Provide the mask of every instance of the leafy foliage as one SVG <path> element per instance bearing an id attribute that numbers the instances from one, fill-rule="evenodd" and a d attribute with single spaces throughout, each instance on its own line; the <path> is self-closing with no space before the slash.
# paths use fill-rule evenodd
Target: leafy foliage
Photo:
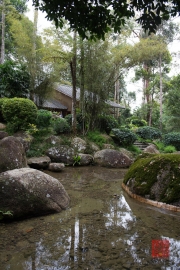
<path id="1" fill-rule="evenodd" d="M 36 124 L 38 128 L 46 128 L 50 126 L 52 117 L 52 113 L 50 111 L 41 109 L 39 111 L 38 109 L 37 115 Z"/>
<path id="2" fill-rule="evenodd" d="M 76 115 L 76 118 L 77 130 L 80 131 L 82 130 L 82 124 L 83 126 L 82 119 L 82 115 L 79 111 Z M 72 114 L 69 114 L 65 116 L 65 119 L 68 123 L 70 127 L 72 124 Z"/>
<path id="3" fill-rule="evenodd" d="M 160 130 L 159 129 L 147 126 L 143 127 L 138 128 L 138 130 L 136 132 L 137 135 L 141 138 L 147 140 L 149 139 L 150 140 L 158 139 L 161 138 L 162 135 Z"/>
<path id="4" fill-rule="evenodd" d="M 101 148 L 102 148 L 102 146 L 105 142 L 106 144 L 106 140 L 105 137 L 103 137 L 101 133 L 98 131 L 89 131 L 87 135 L 87 138 L 91 141 L 95 143 Z"/>
<path id="5" fill-rule="evenodd" d="M 13 217 L 13 213 L 12 212 L 8 210 L 9 211 L 4 211 L 0 210 L 0 220 L 5 219 L 9 219 L 7 218 Z"/>
<path id="6" fill-rule="evenodd" d="M 54 130 L 56 134 L 66 133 L 70 132 L 71 129 L 70 126 L 66 120 L 67 119 L 61 118 L 57 118 L 53 120 L 52 125 Z"/>
<path id="7" fill-rule="evenodd" d="M 133 144 L 137 138 L 137 137 L 131 130 L 127 129 L 112 129 L 112 131 L 111 131 L 115 138 L 115 139 L 120 145 L 124 146 L 128 146 Z"/>
<path id="8" fill-rule="evenodd" d="M 0 97 L 6 97 L 10 98 L 17 97 L 27 97 L 28 91 L 29 93 L 30 81 L 30 77 L 24 64 L 21 64 L 14 61 L 7 61 L 3 64 L 0 64 L 0 79 L 1 77 L 0 84 Z"/>
<path id="9" fill-rule="evenodd" d="M 73 157 L 73 162 L 74 160 L 73 166 L 78 165 L 80 165 L 81 157 L 82 156 L 77 155 Z"/>
<path id="10" fill-rule="evenodd" d="M 140 127 L 147 126 L 147 122 L 145 120 L 141 119 L 139 119 L 135 118 L 131 120 L 131 124 L 136 125 L 134 126 Z"/>
<path id="11" fill-rule="evenodd" d="M 105 131 L 108 135 L 110 133 L 113 128 L 118 128 L 119 126 L 119 125 L 116 119 L 113 117 L 109 115 L 101 115 L 99 118 L 99 124 L 100 128 L 99 126 L 101 132 Z"/>
<path id="12" fill-rule="evenodd" d="M 139 17 L 137 20 L 142 26 L 145 30 L 149 30 L 151 32 L 155 32 L 157 26 L 161 24 L 161 19 L 169 19 L 170 14 L 174 16 L 179 12 L 179 3 L 177 0 L 173 1 L 170 1 L 172 5 L 167 5 L 167 0 L 160 1 L 154 2 L 153 0 L 147 1 L 132 1 L 128 2 L 124 0 L 120 1 L 112 0 L 104 1 L 106 0 L 100 1 L 77 1 L 69 0 L 53 1 L 45 0 L 40 2 L 39 0 L 33 0 L 34 5 L 39 8 L 43 11 L 47 13 L 47 18 L 52 21 L 54 20 L 56 25 L 62 28 L 64 24 L 63 19 L 69 21 L 70 27 L 78 32 L 81 37 L 86 38 L 90 37 L 93 38 L 104 38 L 105 33 L 107 33 L 112 27 L 115 33 L 120 31 L 122 26 L 125 22 L 125 18 L 135 17 L 134 9 L 138 10 Z"/>
<path id="13" fill-rule="evenodd" d="M 7 98 L 0 98 L 0 122 L 4 122 L 5 121 L 2 113 L 2 106 L 4 102 Z"/>
<path id="14" fill-rule="evenodd" d="M 173 77 L 171 81 L 170 80 L 169 88 L 170 88 L 166 96 L 165 97 L 165 104 L 166 122 L 166 128 L 168 131 L 169 132 L 179 132 L 180 130 L 180 108 L 179 104 L 180 100 L 180 75 L 176 75 L 178 76 Z"/>
<path id="15" fill-rule="evenodd" d="M 164 150 L 165 153 L 172 153 L 176 152 L 176 148 L 174 146 L 170 145 L 169 145 L 165 147 Z"/>
<path id="16" fill-rule="evenodd" d="M 28 129 L 29 124 L 32 124 L 36 122 L 37 112 L 37 108 L 36 106 L 31 100 L 23 98 L 13 98 L 11 99 L 7 99 L 3 102 L 2 109 L 3 116 L 5 120 L 7 123 L 7 129 L 11 132 L 15 132 L 19 130 L 26 129 Z"/>
<path id="17" fill-rule="evenodd" d="M 171 145 L 165 146 L 165 144 L 161 141 L 156 141 L 154 142 L 160 152 L 169 153 L 173 153 L 177 150 L 176 149 L 175 147 Z"/>
<path id="18" fill-rule="evenodd" d="M 163 140 L 163 141 L 166 146 L 171 145 L 175 147 L 179 152 L 180 148 L 180 133 L 178 132 L 173 132 L 171 133 L 165 134 Z"/>

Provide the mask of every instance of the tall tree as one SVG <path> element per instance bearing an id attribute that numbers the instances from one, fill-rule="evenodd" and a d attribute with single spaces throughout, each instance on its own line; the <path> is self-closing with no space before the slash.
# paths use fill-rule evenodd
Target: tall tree
<path id="1" fill-rule="evenodd" d="M 76 67 L 77 49 L 77 38 L 76 31 L 74 31 L 73 46 L 73 56 L 71 62 L 70 60 L 70 64 L 72 79 L 72 126 L 73 134 L 76 135 L 77 131 L 76 114 Z"/>
<path id="2" fill-rule="evenodd" d="M 143 78 L 143 88 L 144 104 L 147 103 L 147 115 L 146 120 L 150 126 L 151 125 L 152 113 L 153 104 L 154 86 L 153 82 L 156 74 L 159 74 L 160 82 L 160 89 L 159 87 L 160 95 L 160 124 L 162 121 L 162 62 L 164 66 L 170 63 L 171 58 L 166 44 L 163 40 L 158 38 L 154 35 L 141 39 L 139 43 L 135 44 L 134 49 L 135 50 L 134 59 L 140 66 L 137 71 L 136 76 L 137 79 Z M 168 70 L 165 67 L 164 72 Z M 159 127 L 161 128 L 161 123 Z"/>
<path id="3" fill-rule="evenodd" d="M 2 64 L 5 60 L 5 46 L 7 39 L 11 38 L 10 37 L 9 32 L 9 22 L 8 18 L 16 17 L 16 18 L 20 19 L 20 16 L 18 16 L 27 10 L 26 0 L 12 0 L 8 1 L 6 0 L 2 0 L 0 3 L 1 17 L 0 15 L 1 25 L 1 35 L 0 33 L 1 38 L 0 45 L 1 43 L 1 48 L 0 63 Z"/>
<path id="4" fill-rule="evenodd" d="M 180 130 L 180 105 L 179 107 L 180 101 L 180 75 L 176 75 L 178 76 L 174 76 L 169 82 L 168 87 L 169 89 L 166 95 L 165 96 L 165 108 L 164 106 L 165 114 L 165 121 L 166 131 L 175 131 L 179 132 Z"/>

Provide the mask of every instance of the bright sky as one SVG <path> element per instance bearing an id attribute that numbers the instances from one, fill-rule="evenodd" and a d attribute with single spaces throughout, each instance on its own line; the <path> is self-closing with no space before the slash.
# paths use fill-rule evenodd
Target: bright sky
<path id="1" fill-rule="evenodd" d="M 46 17 L 45 19 L 46 13 L 42 13 L 40 10 L 38 13 L 38 28 L 40 31 L 44 28 L 46 28 L 50 26 L 51 24 L 51 22 L 49 21 L 47 21 Z M 34 19 L 34 7 L 32 5 L 32 0 L 29 0 L 28 3 L 28 7 L 29 11 L 25 14 L 32 22 Z"/>

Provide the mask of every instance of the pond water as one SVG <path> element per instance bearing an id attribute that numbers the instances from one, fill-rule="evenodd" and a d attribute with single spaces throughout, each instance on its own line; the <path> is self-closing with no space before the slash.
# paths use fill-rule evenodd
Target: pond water
<path id="1" fill-rule="evenodd" d="M 59 180 L 63 184 L 71 199 L 70 205 L 68 209 L 60 213 L 21 221 L 17 221 L 9 224 L 0 223 L 0 270 L 39 270 L 90 269 L 97 270 L 102 269 L 106 270 L 121 269 L 166 269 L 173 270 L 180 269 L 180 214 L 158 209 L 138 202 L 128 196 L 121 188 L 121 184 L 126 170 L 118 169 L 110 169 L 91 166 L 93 167 L 66 167 L 64 171 L 60 173 L 46 172 Z M 162 241 L 157 241 L 165 239 L 169 246 L 169 250 L 162 250 Z M 152 243 L 161 243 L 158 253 L 156 253 Z"/>

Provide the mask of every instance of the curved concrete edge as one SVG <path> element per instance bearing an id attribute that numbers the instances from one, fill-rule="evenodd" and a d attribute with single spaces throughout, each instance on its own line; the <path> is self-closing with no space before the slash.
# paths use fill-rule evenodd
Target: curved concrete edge
<path id="1" fill-rule="evenodd" d="M 160 202 L 151 200 L 145 198 L 140 196 L 133 193 L 129 190 L 129 186 L 128 188 L 124 183 L 122 183 L 122 187 L 127 193 L 130 197 L 136 199 L 137 201 L 145 203 L 156 207 L 161 208 L 172 211 L 176 212 L 180 212 L 180 207 L 175 206 Z"/>

